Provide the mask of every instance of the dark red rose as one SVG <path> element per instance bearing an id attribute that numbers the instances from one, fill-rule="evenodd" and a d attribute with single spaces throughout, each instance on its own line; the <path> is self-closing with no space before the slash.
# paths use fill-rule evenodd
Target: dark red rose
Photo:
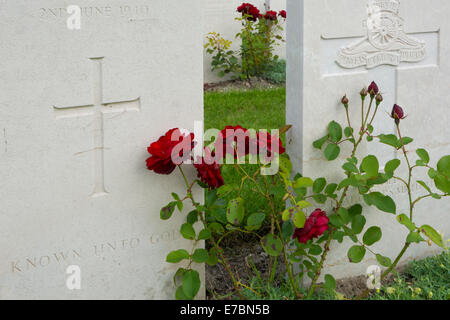
<path id="1" fill-rule="evenodd" d="M 194 133 L 186 134 L 182 133 L 178 127 L 170 130 L 163 136 L 158 139 L 158 141 L 152 143 L 147 149 L 151 156 L 146 160 L 147 168 L 159 174 L 169 174 L 173 172 L 177 165 L 179 165 L 185 160 L 190 159 L 190 154 L 194 146 Z M 177 154 L 172 155 L 174 152 L 174 147 Z"/>
<path id="2" fill-rule="evenodd" d="M 249 147 L 250 135 L 247 129 L 239 125 L 237 126 L 226 126 L 219 134 L 214 144 L 216 153 L 219 157 L 225 157 L 226 154 L 234 155 L 235 159 L 239 157 L 243 157 L 249 153 Z"/>
<path id="3" fill-rule="evenodd" d="M 399 121 L 405 119 L 405 115 L 403 110 L 399 105 L 395 104 L 393 107 L 391 115 L 392 118 L 396 120 L 394 121 L 398 124 L 401 122 Z"/>
<path id="4" fill-rule="evenodd" d="M 368 91 L 372 98 L 373 98 L 379 93 L 379 89 L 376 83 L 373 81 L 368 88 Z"/>
<path id="5" fill-rule="evenodd" d="M 285 19 L 286 19 L 287 15 L 286 10 L 282 10 L 279 12 L 279 16 L 280 16 Z"/>
<path id="6" fill-rule="evenodd" d="M 268 20 L 276 21 L 277 19 L 277 12 L 273 11 L 267 11 L 265 15 L 264 16 L 265 19 Z"/>
<path id="7" fill-rule="evenodd" d="M 321 209 L 316 209 L 308 218 L 305 223 L 304 227 L 300 229 L 296 229 L 293 236 L 294 240 L 296 237 L 300 243 L 306 243 L 310 240 L 318 237 L 322 235 L 325 231 L 329 229 L 329 219 L 324 211 L 320 210 Z"/>
<path id="8" fill-rule="evenodd" d="M 215 163 L 209 164 L 211 163 L 203 158 L 202 157 L 201 161 L 197 161 L 198 163 L 193 165 L 197 170 L 198 176 L 202 182 L 208 185 L 211 189 L 215 189 L 220 187 L 224 184 L 224 180 L 221 174 L 220 168 L 219 164 Z"/>
<path id="9" fill-rule="evenodd" d="M 273 161 L 275 154 L 284 154 L 286 150 L 285 149 L 281 140 L 276 134 L 272 136 L 269 132 L 259 131 L 255 139 L 251 139 L 250 144 L 251 144 L 250 149 L 252 153 L 255 152 L 259 154 L 263 154 L 265 158 L 265 161 Z"/>
<path id="10" fill-rule="evenodd" d="M 242 3 L 237 9 L 238 12 L 242 13 L 242 17 L 247 16 L 247 19 L 252 21 L 256 21 L 257 19 L 261 17 L 261 15 L 259 9 L 249 3 Z"/>

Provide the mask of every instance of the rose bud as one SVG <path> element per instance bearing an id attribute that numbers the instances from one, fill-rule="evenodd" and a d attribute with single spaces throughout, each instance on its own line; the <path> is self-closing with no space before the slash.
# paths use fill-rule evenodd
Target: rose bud
<path id="1" fill-rule="evenodd" d="M 368 88 L 368 91 L 371 96 L 371 98 L 373 98 L 379 93 L 379 89 L 376 83 L 373 81 Z"/>
<path id="2" fill-rule="evenodd" d="M 345 94 L 341 101 L 341 102 L 347 109 L 349 102 L 349 100 Z"/>
<path id="3" fill-rule="evenodd" d="M 364 100 L 367 95 L 368 95 L 368 91 L 366 87 L 365 87 L 361 90 L 360 94 L 362 99 Z"/>
<path id="4" fill-rule="evenodd" d="M 401 122 L 399 121 L 405 119 L 404 112 L 402 108 L 399 105 L 395 104 L 392 110 L 391 117 L 396 120 L 395 121 L 397 125 Z"/>
<path id="5" fill-rule="evenodd" d="M 376 96 L 376 101 L 377 107 L 382 101 L 383 103 L 383 97 L 379 92 Z"/>

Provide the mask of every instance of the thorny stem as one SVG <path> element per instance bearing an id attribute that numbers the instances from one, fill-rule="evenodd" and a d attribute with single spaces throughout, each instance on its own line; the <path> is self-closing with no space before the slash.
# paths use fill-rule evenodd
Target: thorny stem
<path id="1" fill-rule="evenodd" d="M 308 298 L 312 296 L 317 286 L 317 282 L 320 276 L 326 260 L 328 253 L 330 244 L 333 238 L 333 229 L 330 229 L 328 238 L 325 244 L 324 248 L 318 268 L 310 286 L 308 294 Z M 363 126 L 361 129 L 360 135 L 358 141 L 355 142 L 351 155 L 352 159 L 355 156 L 357 149 L 361 142 L 366 132 L 364 120 L 364 114 L 362 113 L 362 120 Z M 344 189 L 340 199 L 334 211 L 336 213 L 341 207 L 344 201 L 350 186 L 344 187 Z M 374 112 L 374 114 L 368 126 L 371 126 L 378 110 L 378 105 Z M 362 99 L 362 112 L 364 111 L 364 99 Z M 370 106 L 367 115 L 365 120 L 367 120 L 370 112 Z M 372 98 L 370 102 L 370 105 L 372 104 L 374 99 Z M 350 174 L 347 175 L 350 176 Z"/>
<path id="2" fill-rule="evenodd" d="M 408 166 L 408 179 L 407 183 L 404 179 L 399 178 L 398 179 L 406 184 L 408 192 L 410 215 L 410 220 L 413 221 L 413 210 L 415 202 L 413 202 L 412 197 L 411 187 L 412 173 L 413 168 L 410 163 L 402 137 L 400 130 L 399 123 L 396 123 L 396 127 L 397 131 L 401 144 L 401 148 L 406 161 Z M 382 280 L 392 272 L 397 266 L 403 256 L 411 244 L 411 243 L 406 242 L 404 246 L 390 267 L 382 274 L 381 279 Z M 365 298 L 369 294 L 370 290 L 366 289 L 357 299 L 358 300 Z"/>
<path id="3" fill-rule="evenodd" d="M 222 263 L 227 271 L 235 289 L 241 299 L 247 299 L 243 295 L 240 289 L 239 284 L 234 275 L 231 268 L 224 255 L 222 250 L 219 246 L 211 235 L 210 241 L 220 256 Z M 194 207 L 197 209 L 199 217 L 205 228 L 207 227 L 207 223 L 202 211 L 198 209 L 198 204 L 194 198 L 191 190 L 193 185 L 189 185 L 188 180 L 184 172 L 180 166 L 178 166 L 179 170 L 181 173 L 185 182 L 187 189 L 187 196 L 191 201 Z"/>

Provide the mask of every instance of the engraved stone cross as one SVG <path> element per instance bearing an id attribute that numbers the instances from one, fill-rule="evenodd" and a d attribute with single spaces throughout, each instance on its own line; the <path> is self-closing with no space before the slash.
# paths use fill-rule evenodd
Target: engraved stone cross
<path id="1" fill-rule="evenodd" d="M 401 70 L 409 70 L 421 68 L 437 68 L 439 64 L 439 29 L 433 29 L 408 35 L 403 29 L 403 19 L 399 16 L 400 0 L 368 0 L 368 17 L 364 22 L 367 33 L 363 36 L 344 37 L 322 35 L 322 48 L 321 59 L 323 63 L 321 73 L 324 78 L 363 74 L 367 77 L 367 84 L 371 81 L 375 81 L 380 85 L 384 99 L 383 109 L 389 111 L 395 103 L 399 103 L 398 98 L 398 77 Z M 374 120 L 375 133 L 394 133 L 392 122 L 386 121 L 380 117 Z M 388 154 L 385 160 L 390 160 Z"/>
<path id="2" fill-rule="evenodd" d="M 103 56 L 96 58 L 89 58 L 93 63 L 93 104 L 81 106 L 65 107 L 59 107 L 53 106 L 56 118 L 58 119 L 90 116 L 94 116 L 93 127 L 93 161 L 94 183 L 94 190 L 90 197 L 98 197 L 108 194 L 105 187 L 104 170 L 104 135 L 103 114 L 108 113 L 120 113 L 130 111 L 140 111 L 140 98 L 126 101 L 105 103 L 103 101 L 102 72 L 102 64 Z"/>

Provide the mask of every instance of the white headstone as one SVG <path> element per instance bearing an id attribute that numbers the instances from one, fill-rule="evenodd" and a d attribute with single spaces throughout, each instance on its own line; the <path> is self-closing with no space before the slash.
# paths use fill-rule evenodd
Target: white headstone
<path id="1" fill-rule="evenodd" d="M 191 243 L 181 238 L 178 231 L 185 215 L 179 214 L 167 223 L 159 219 L 160 208 L 170 202 L 170 192 L 183 193 L 183 181 L 178 175 L 160 176 L 146 170 L 147 146 L 170 128 L 178 127 L 194 130 L 194 121 L 203 121 L 202 77 L 202 28 L 201 17 L 202 1 L 152 0 L 76 1 L 77 6 L 67 9 L 66 4 L 48 0 L 1 0 L 0 5 L 0 128 L 1 133 L 0 146 L 0 235 L 0 299 L 56 298 L 61 299 L 170 299 L 174 298 L 173 276 L 178 266 L 166 263 L 165 258 L 172 249 L 191 248 Z M 80 271 L 80 289 L 71 277 Z"/>
<path id="2" fill-rule="evenodd" d="M 327 124 L 335 119 L 343 124 L 347 124 L 344 108 L 339 100 L 345 93 L 349 97 L 353 123 L 358 131 L 360 121 L 360 90 L 374 80 L 378 83 L 384 98 L 375 122 L 375 133 L 394 133 L 394 122 L 389 116 L 394 103 L 401 104 L 408 116 L 401 124 L 404 134 L 416 139 L 408 148 L 413 157 L 415 149 L 424 148 L 430 151 L 433 165 L 444 155 L 449 154 L 450 130 L 448 112 L 450 73 L 450 20 L 450 2 L 443 0 L 426 1 L 414 0 L 288 0 L 288 59 L 287 122 L 294 125 L 289 138 L 289 152 L 294 162 L 294 166 L 306 176 L 325 177 L 330 181 L 338 181 L 344 177 L 340 167 L 349 155 L 349 147 L 343 148 L 340 158 L 334 162 L 328 163 L 321 152 L 313 148 L 312 142 L 324 136 Z M 375 250 L 391 258 L 398 254 L 406 239 L 407 229 L 395 222 L 395 216 L 364 206 L 368 226 L 379 225 L 385 231 L 382 241 L 374 246 Z M 426 223 L 436 227 L 448 238 L 450 227 L 447 215 L 450 209 L 450 201 L 425 200 L 417 205 L 415 217 L 418 225 Z M 368 266 L 378 262 L 368 253 L 363 264 L 349 264 L 346 253 L 352 241 L 347 241 L 342 245 L 333 246 L 327 264 L 327 272 L 340 277 L 363 274 Z M 406 187 L 399 181 L 392 180 L 379 191 L 399 200 L 397 204 L 397 214 L 408 212 Z M 361 146 L 359 155 L 376 154 L 382 163 L 395 158 L 401 158 L 402 154 L 376 142 Z M 438 251 L 437 247 L 421 244 L 411 246 L 403 261 L 431 254 Z M 352 194 L 346 204 L 364 203 L 359 194 Z M 428 193 L 415 182 L 413 188 L 415 197 Z M 427 179 L 426 170 L 416 180 Z"/>

